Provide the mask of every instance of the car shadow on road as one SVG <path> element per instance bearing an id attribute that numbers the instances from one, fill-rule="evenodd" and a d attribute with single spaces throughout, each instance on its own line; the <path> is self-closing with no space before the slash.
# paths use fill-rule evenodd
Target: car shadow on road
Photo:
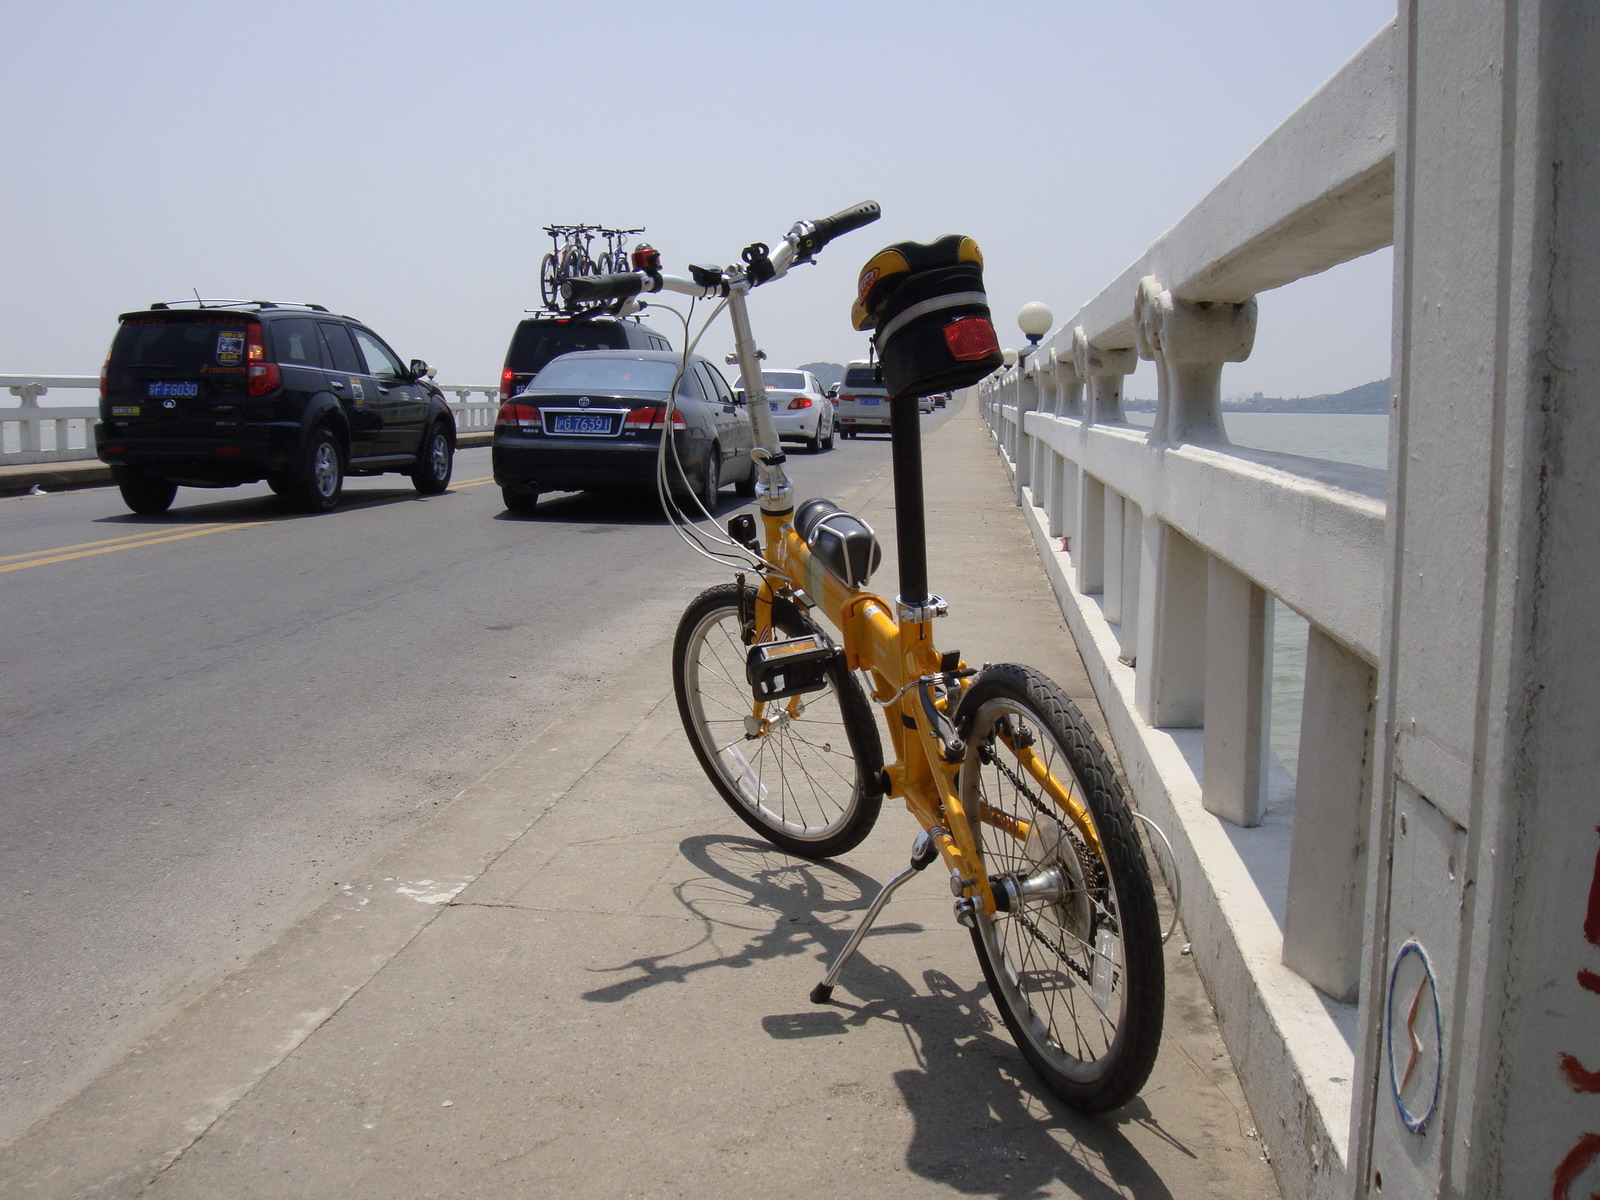
<path id="1" fill-rule="evenodd" d="M 585 492 L 542 494 L 532 512 L 518 513 L 507 510 L 496 513 L 494 519 L 508 522 L 536 524 L 541 522 L 644 526 L 668 525 L 668 519 L 659 499 L 654 493 L 642 490 L 638 492 Z M 711 515 L 720 520 L 750 503 L 724 492 Z M 696 505 L 687 506 L 693 518 L 703 520 Z"/>
<path id="2" fill-rule="evenodd" d="M 285 498 L 274 495 L 234 496 L 209 502 L 182 504 L 160 514 L 110 513 L 94 519 L 96 524 L 120 526 L 175 527 L 188 525 L 241 524 L 304 518 L 333 519 L 342 514 L 406 503 L 439 502 L 451 494 L 423 495 L 410 488 L 347 490 L 333 509 L 318 513 L 304 511 Z"/>
<path id="3" fill-rule="evenodd" d="M 1089 1116 L 1071 1109 L 1037 1083 L 987 1000 L 983 982 L 965 988 L 939 969 L 925 970 L 919 988 L 869 952 L 882 938 L 924 933 L 921 924 L 883 922 L 849 965 L 828 1005 L 762 1017 L 761 1028 L 772 1039 L 827 1038 L 836 1042 L 854 1031 L 888 1021 L 901 1029 L 918 1062 L 892 1076 L 915 1126 L 904 1151 L 907 1169 L 967 1194 L 1022 1199 L 1057 1193 L 1062 1188 L 1090 1200 L 1137 1195 L 1146 1200 L 1172 1200 L 1174 1193 L 1125 1131 L 1134 1128 L 1192 1165 L 1195 1153 L 1166 1132 L 1141 1098 L 1112 1114 Z M 817 962 L 817 979 L 877 892 L 881 882 L 841 863 L 797 860 L 754 838 L 702 834 L 679 842 L 680 852 L 699 872 L 673 889 L 680 903 L 698 918 L 700 934 L 676 949 L 633 959 L 607 970 L 620 978 L 583 995 L 594 1003 L 618 1003 L 659 984 L 682 984 L 702 972 L 741 969 L 758 962 L 801 956 Z M 729 949 L 729 933 L 743 933 L 743 946 Z"/>

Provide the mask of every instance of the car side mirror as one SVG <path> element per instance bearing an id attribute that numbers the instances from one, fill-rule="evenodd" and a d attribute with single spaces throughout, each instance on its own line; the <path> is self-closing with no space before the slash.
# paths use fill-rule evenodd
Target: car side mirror
<path id="1" fill-rule="evenodd" d="M 421 359 L 413 359 L 410 364 L 409 371 L 414 380 L 420 380 L 424 378 L 433 379 L 437 371 Z"/>

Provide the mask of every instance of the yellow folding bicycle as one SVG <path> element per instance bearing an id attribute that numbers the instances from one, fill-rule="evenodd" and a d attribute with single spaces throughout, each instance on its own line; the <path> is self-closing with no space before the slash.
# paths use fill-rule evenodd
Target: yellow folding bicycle
<path id="1" fill-rule="evenodd" d="M 1001 361 L 982 288 L 981 257 L 970 239 L 951 236 L 929 244 L 899 243 L 874 257 L 863 271 L 853 317 L 858 328 L 872 329 L 889 394 L 900 595 L 892 602 L 866 588 L 881 552 L 868 524 L 824 499 L 797 504 L 766 404 L 749 404 L 757 445 L 759 522 L 747 512 L 730 520 L 726 538 L 683 530 L 703 551 L 737 569 L 735 581 L 708 588 L 690 603 L 676 630 L 672 666 L 678 708 L 694 752 L 716 789 L 739 817 L 774 845 L 801 858 L 824 859 L 847 852 L 868 836 L 885 796 L 902 799 L 921 827 L 908 868 L 885 884 L 811 996 L 826 1004 L 847 962 L 894 890 L 937 859 L 949 873 L 956 919 L 969 929 L 990 990 L 1018 1047 L 1049 1089 L 1077 1108 L 1101 1112 L 1127 1103 L 1147 1080 L 1160 1042 L 1164 1005 L 1162 937 L 1148 868 L 1115 772 L 1071 698 L 1040 672 L 1013 663 L 970 668 L 957 653 L 937 650 L 932 632 L 947 605 L 927 587 L 918 397 L 974 383 Z M 797 223 L 775 250 L 756 242 L 734 267 L 692 267 L 692 279 L 665 275 L 657 269 L 569 281 L 562 291 L 569 305 L 594 303 L 627 312 L 645 291 L 721 300 L 730 313 L 746 396 L 764 394 L 746 303 L 749 291 L 812 259 L 830 239 L 878 218 L 870 202 L 818 221 Z M 873 703 L 884 712 L 892 758 L 886 764 Z M 664 438 L 663 481 L 675 470 Z"/>

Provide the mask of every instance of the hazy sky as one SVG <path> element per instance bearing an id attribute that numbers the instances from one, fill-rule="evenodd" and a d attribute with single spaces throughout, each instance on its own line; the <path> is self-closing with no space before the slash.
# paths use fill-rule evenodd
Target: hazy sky
<path id="1" fill-rule="evenodd" d="M 884 243 L 963 231 L 980 241 L 1001 341 L 1016 344 L 1015 310 L 1042 299 L 1061 323 L 1139 255 L 1394 15 L 1393 0 L 1208 0 L 970 2 L 691 0 L 559 5 L 533 0 L 227 3 L 213 0 L 10 0 L 0 13 L 7 68 L 0 150 L 7 183 L 0 197 L 0 373 L 96 374 L 119 312 L 189 295 L 316 301 L 369 322 L 403 355 L 433 362 L 443 382 L 495 382 L 514 321 L 538 303 L 537 272 L 549 222 L 642 226 L 674 274 L 693 262 L 731 263 L 748 241 L 777 239 L 794 222 L 875 198 L 884 219 L 831 245 L 820 264 L 754 296 L 755 329 L 774 366 L 864 357 L 866 343 L 847 318 L 857 270 Z M 1389 252 L 1262 296 L 1255 355 L 1224 373 L 1224 393 L 1310 394 L 1340 390 L 1389 374 Z M 723 321 L 700 347 L 717 359 L 732 345 Z M 678 343 L 681 325 L 661 313 L 651 320 Z M 1154 394 L 1146 363 L 1129 390 Z"/>

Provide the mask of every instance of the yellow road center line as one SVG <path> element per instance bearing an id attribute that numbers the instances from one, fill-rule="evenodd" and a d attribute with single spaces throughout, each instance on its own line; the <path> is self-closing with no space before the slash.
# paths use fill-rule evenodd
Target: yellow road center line
<path id="1" fill-rule="evenodd" d="M 171 532 L 155 535 L 142 535 L 111 539 L 96 543 L 87 543 L 26 555 L 10 556 L 9 560 L 0 560 L 0 573 L 74 560 L 97 555 L 193 538 L 213 533 L 250 528 L 272 523 L 267 521 L 210 524 L 177 532 Z"/>

